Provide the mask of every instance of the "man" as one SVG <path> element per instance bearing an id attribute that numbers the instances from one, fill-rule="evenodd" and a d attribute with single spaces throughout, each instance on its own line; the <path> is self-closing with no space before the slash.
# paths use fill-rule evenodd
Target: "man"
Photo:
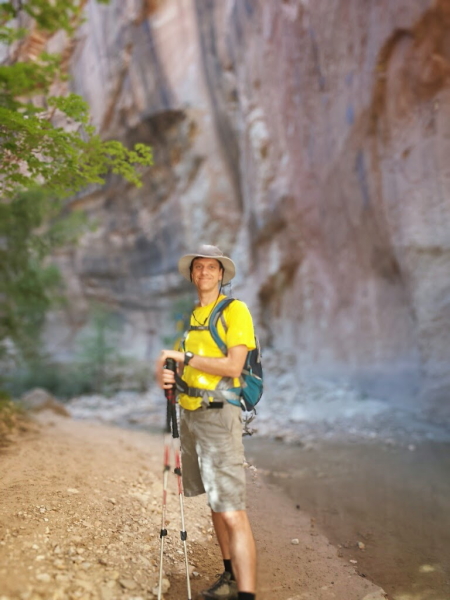
<path id="1" fill-rule="evenodd" d="M 224 563 L 224 572 L 210 589 L 201 592 L 200 597 L 206 600 L 254 600 L 256 585 L 256 548 L 245 506 L 244 450 L 242 440 L 241 408 L 224 399 L 210 396 L 206 392 L 201 395 L 179 394 L 183 485 L 186 496 L 195 496 L 206 492 L 214 526 Z M 215 246 L 202 245 L 196 253 L 183 256 L 178 263 L 179 272 L 196 286 L 199 302 L 192 312 L 190 321 L 191 327 L 184 343 L 184 351 L 163 350 L 157 362 L 156 372 L 159 384 L 163 389 L 172 387 L 175 380 L 173 372 L 163 368 L 166 360 L 170 357 L 176 361 L 183 380 L 191 390 L 212 390 L 239 386 L 239 379 L 249 350 L 256 348 L 252 319 L 246 304 L 235 299 L 223 312 L 226 328 L 218 320 L 219 333 L 227 345 L 227 356 L 223 355 L 207 329 L 209 318 L 214 308 L 225 296 L 221 294 L 221 288 L 235 276 L 235 264 Z"/>

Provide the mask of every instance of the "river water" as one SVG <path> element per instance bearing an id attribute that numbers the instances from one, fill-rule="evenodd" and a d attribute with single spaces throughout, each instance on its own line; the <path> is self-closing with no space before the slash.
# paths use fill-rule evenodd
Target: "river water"
<path id="1" fill-rule="evenodd" d="M 450 443 L 426 442 L 400 446 L 382 442 L 320 442 L 313 445 L 288 444 L 254 436 L 246 439 L 247 460 L 255 466 L 269 483 L 279 486 L 298 507 L 315 518 L 317 525 L 345 558 L 356 562 L 358 572 L 383 588 L 392 600 L 450 600 Z"/>

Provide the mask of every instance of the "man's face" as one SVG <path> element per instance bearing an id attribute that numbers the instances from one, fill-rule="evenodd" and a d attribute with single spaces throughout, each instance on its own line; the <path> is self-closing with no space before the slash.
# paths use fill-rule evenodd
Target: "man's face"
<path id="1" fill-rule="evenodd" d="M 223 274 L 222 268 L 216 259 L 201 258 L 197 258 L 193 260 L 192 269 L 192 281 L 199 290 L 206 291 L 217 289 L 218 285 L 222 278 Z"/>

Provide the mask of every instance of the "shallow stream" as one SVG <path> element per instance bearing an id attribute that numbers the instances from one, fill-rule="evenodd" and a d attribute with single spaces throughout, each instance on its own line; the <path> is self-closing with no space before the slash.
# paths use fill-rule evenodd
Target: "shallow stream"
<path id="1" fill-rule="evenodd" d="M 311 446 L 287 444 L 256 436 L 246 439 L 247 460 L 255 466 L 269 483 L 279 486 L 300 509 L 307 512 L 344 558 L 353 561 L 359 573 L 384 588 L 392 600 L 450 600 L 450 443 L 427 442 L 401 447 L 381 442 L 320 442 Z"/>

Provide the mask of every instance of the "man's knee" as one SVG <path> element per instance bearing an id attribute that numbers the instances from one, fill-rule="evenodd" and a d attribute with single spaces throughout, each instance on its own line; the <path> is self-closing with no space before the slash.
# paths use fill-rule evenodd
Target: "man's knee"
<path id="1" fill-rule="evenodd" d="M 228 511 L 217 513 L 220 517 L 227 528 L 233 530 L 241 527 L 248 522 L 247 514 L 245 510 L 241 510 L 237 511 Z"/>

